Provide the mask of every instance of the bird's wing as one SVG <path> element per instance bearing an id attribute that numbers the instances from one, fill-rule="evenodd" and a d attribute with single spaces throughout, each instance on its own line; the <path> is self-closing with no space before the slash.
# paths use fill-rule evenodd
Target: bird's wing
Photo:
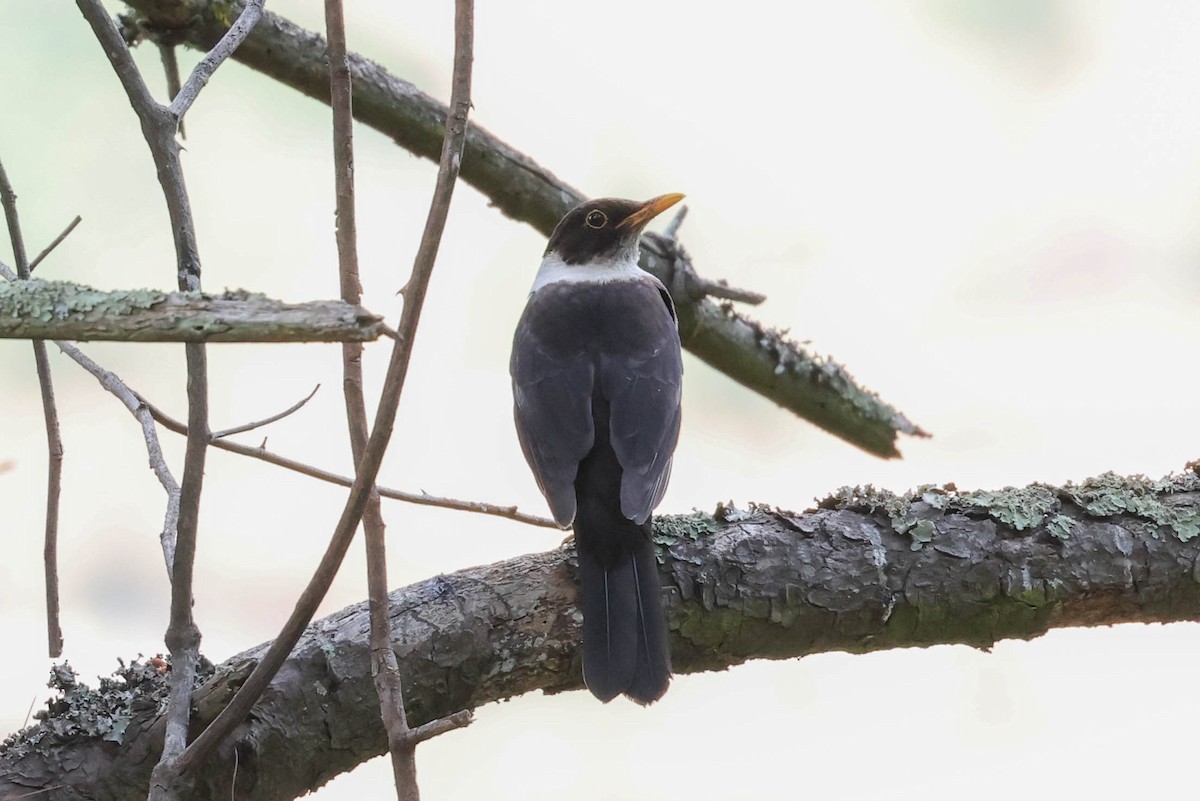
<path id="1" fill-rule="evenodd" d="M 601 358 L 600 377 L 602 391 L 610 406 L 610 441 L 623 471 L 621 489 L 621 511 L 638 525 L 646 521 L 665 493 L 671 471 L 672 457 L 679 435 L 681 412 L 682 365 L 678 332 L 669 297 L 656 283 L 643 285 L 648 291 L 639 294 L 637 307 L 629 309 L 627 323 L 639 327 L 638 338 L 645 345 L 639 352 L 614 358 Z"/>
<path id="2" fill-rule="evenodd" d="M 513 381 L 515 423 L 521 447 L 557 523 L 564 528 L 572 524 L 576 513 L 575 482 L 578 465 L 592 447 L 594 438 L 591 404 L 594 368 L 587 353 L 563 354 L 544 347 L 530 326 L 520 325 L 517 331 L 510 368 Z"/>

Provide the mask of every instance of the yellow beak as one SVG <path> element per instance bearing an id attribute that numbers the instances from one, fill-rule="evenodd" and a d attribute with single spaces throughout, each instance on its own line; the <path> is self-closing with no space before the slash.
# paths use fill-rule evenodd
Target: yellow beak
<path id="1" fill-rule="evenodd" d="M 655 197 L 645 202 L 636 210 L 617 225 L 619 229 L 629 228 L 640 229 L 662 212 L 684 199 L 685 195 L 678 193 L 670 193 Z"/>

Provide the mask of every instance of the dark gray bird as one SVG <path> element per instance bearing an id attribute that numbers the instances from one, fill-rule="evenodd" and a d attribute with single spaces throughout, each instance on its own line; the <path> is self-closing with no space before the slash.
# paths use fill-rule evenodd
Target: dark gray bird
<path id="1" fill-rule="evenodd" d="M 523 452 L 559 526 L 574 528 L 580 576 L 579 605 L 583 615 L 583 669 L 585 685 L 605 703 L 620 694 L 646 705 L 665 694 L 671 674 L 655 552 L 651 539 L 651 514 L 666 490 L 679 431 L 682 370 L 679 336 L 672 301 L 663 284 L 638 266 L 639 236 L 649 221 L 684 197 L 669 193 L 642 203 L 615 198 L 583 202 L 563 217 L 552 234 L 515 335 L 511 362 L 516 426 Z"/>

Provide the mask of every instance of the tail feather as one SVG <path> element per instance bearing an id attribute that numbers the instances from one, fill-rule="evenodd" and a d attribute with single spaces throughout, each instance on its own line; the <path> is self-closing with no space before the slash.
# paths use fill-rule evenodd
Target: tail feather
<path id="1" fill-rule="evenodd" d="M 584 681 L 589 690 L 602 701 L 607 702 L 623 692 L 632 683 L 637 664 L 637 628 L 629 624 L 638 616 L 635 578 L 632 572 L 632 560 L 627 560 L 606 571 L 591 554 L 581 550 L 579 555 L 580 571 L 580 605 L 583 616 L 583 663 Z"/>
<path id="2" fill-rule="evenodd" d="M 608 404 L 601 398 L 593 398 L 595 442 L 592 449 L 579 465 L 575 482 L 577 506 L 574 527 L 580 570 L 580 607 L 583 614 L 583 668 L 585 684 L 595 696 L 606 703 L 620 693 L 643 705 L 654 702 L 664 694 L 670 681 L 670 664 L 655 551 L 651 539 L 651 520 L 638 524 L 624 515 L 621 506 L 622 468 L 608 440 Z"/>
<path id="3" fill-rule="evenodd" d="M 638 642 L 637 660 L 632 681 L 625 692 L 627 696 L 642 704 L 648 704 L 659 699 L 666 691 L 670 681 L 671 671 L 669 650 L 667 646 L 665 618 L 661 601 L 661 591 L 653 546 L 647 537 L 644 548 L 635 552 L 631 560 L 634 569 L 637 591 L 638 619 Z"/>
<path id="4" fill-rule="evenodd" d="M 640 526 L 626 520 L 621 551 L 607 569 L 596 553 L 582 543 L 578 549 L 580 572 L 580 607 L 583 614 L 583 669 L 585 685 L 599 700 L 606 702 L 622 693 L 640 704 L 650 704 L 664 695 L 670 680 L 670 664 L 655 553 L 645 530 L 650 525 Z"/>

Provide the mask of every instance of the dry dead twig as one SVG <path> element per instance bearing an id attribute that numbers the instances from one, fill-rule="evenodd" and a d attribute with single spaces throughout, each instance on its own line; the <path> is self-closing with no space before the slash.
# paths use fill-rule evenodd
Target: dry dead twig
<path id="1" fill-rule="evenodd" d="M 51 658 L 61 657 L 63 642 L 60 614 L 57 544 L 63 456 L 64 452 L 50 366 L 44 340 L 34 339 L 32 345 L 41 394 L 48 451 L 46 509 L 44 531 L 44 563 L 48 653 Z M 2 164 L 0 164 L 0 203 L 3 207 L 16 264 L 16 278 L 28 281 L 33 266 L 28 260 L 16 202 L 17 198 Z M 53 248 L 53 243 L 45 252 Z"/>

